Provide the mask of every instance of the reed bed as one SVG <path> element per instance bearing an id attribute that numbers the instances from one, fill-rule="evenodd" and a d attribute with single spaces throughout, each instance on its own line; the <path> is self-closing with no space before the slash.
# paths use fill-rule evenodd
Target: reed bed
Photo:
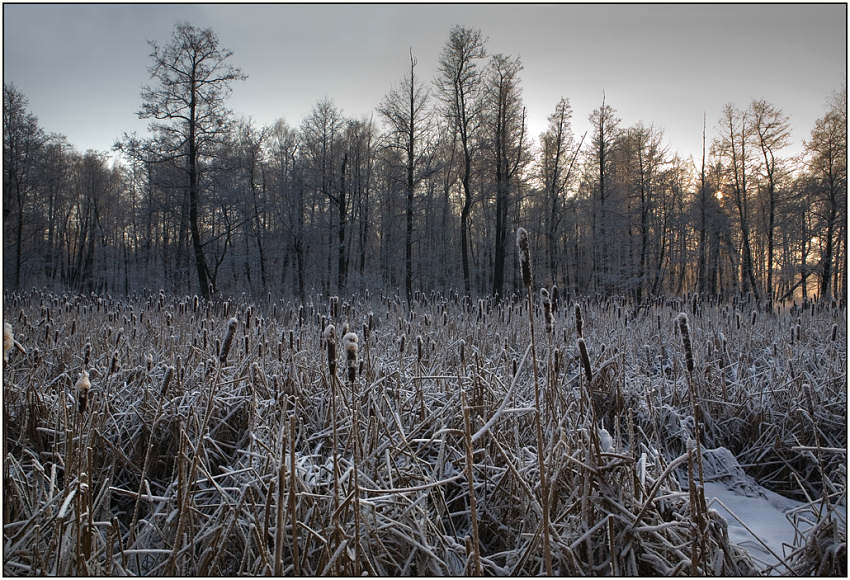
<path id="1" fill-rule="evenodd" d="M 578 297 L 531 288 L 501 302 L 419 293 L 409 305 L 398 295 L 312 296 L 304 306 L 268 297 L 203 300 L 152 293 L 125 298 L 31 292 L 5 294 L 4 321 L 11 326 L 3 373 L 4 575 L 539 575 L 679 575 L 846 574 L 846 317 L 844 305 L 791 305 L 766 313 L 747 302 L 720 304 L 688 300 L 657 300 L 637 309 L 625 298 Z M 807 504 L 795 516 L 800 532 L 775 569 L 764 570 L 728 538 L 726 521 L 704 500 L 704 482 L 726 480 L 743 486 L 753 482 Z M 687 312 L 687 341 L 681 335 L 681 311 Z"/>

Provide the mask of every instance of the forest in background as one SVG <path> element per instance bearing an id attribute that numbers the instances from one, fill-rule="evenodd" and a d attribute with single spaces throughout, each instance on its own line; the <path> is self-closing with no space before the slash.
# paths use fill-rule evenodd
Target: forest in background
<path id="1" fill-rule="evenodd" d="M 259 126 L 227 109 L 230 86 L 247 78 L 212 30 L 180 24 L 167 45 L 153 45 L 147 82 L 140 96 L 138 115 L 151 121 L 147 135 L 125 134 L 115 144 L 121 163 L 111 164 L 107 152 L 77 152 L 67 139 L 40 125 L 23 92 L 6 83 L 3 92 L 3 288 L 42 287 L 127 294 L 156 287 L 178 294 L 278 294 L 303 300 L 307 293 L 349 293 L 397 286 L 408 300 L 414 292 L 451 291 L 472 295 L 507 295 L 522 289 L 514 237 L 517 226 L 528 229 L 537 283 L 557 285 L 568 293 L 628 296 L 640 305 L 649 296 L 690 293 L 723 298 L 748 294 L 766 305 L 791 298 L 846 298 L 846 87 L 831 97 L 807 138 L 799 158 L 781 155 L 791 138 L 788 118 L 777 102 L 756 99 L 742 108 L 728 104 L 719 119 L 706 119 L 701 159 L 683 159 L 665 145 L 663 129 L 650 124 L 623 125 L 613 104 L 601 98 L 587 134 L 575 134 L 568 97 L 556 103 L 544 134 L 528 135 L 519 57 L 488 53 L 482 31 L 456 26 L 449 31 L 434 80 L 420 76 L 412 49 L 408 67 L 369 117 L 349 118 L 327 98 L 318 101 L 300 125 Z"/>

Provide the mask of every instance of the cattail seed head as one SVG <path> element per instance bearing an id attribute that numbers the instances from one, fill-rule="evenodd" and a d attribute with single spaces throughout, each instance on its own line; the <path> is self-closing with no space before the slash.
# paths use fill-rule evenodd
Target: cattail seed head
<path id="1" fill-rule="evenodd" d="M 551 335 L 553 328 L 553 319 L 552 306 L 549 293 L 546 288 L 541 288 L 540 292 L 542 305 L 543 304 L 546 333 Z"/>
<path id="2" fill-rule="evenodd" d="M 75 390 L 77 391 L 78 401 L 78 409 L 79 413 L 84 413 L 86 409 L 89 389 L 90 389 L 91 385 L 89 378 L 89 373 L 84 369 L 80 374 L 80 375 L 75 385 Z"/>
<path id="3" fill-rule="evenodd" d="M 236 329 L 239 321 L 234 317 L 229 319 L 227 328 L 223 343 L 222 344 L 219 357 L 220 362 L 224 364 L 231 348 Z"/>
<path id="4" fill-rule="evenodd" d="M 404 354 L 405 348 L 405 339 L 406 335 L 402 334 L 400 338 L 400 345 L 399 350 L 400 354 Z"/>
<path id="5" fill-rule="evenodd" d="M 163 398 L 166 396 L 169 385 L 173 377 L 175 370 L 176 369 L 172 366 L 167 367 L 165 375 L 161 386 L 160 397 Z"/>
<path id="6" fill-rule="evenodd" d="M 834 342 L 836 341 L 838 326 L 837 324 L 833 324 L 832 329 L 831 337 L 831 341 Z"/>
<path id="7" fill-rule="evenodd" d="M 580 338 L 583 336 L 582 331 L 582 319 L 581 310 L 579 304 L 575 304 L 575 313 L 576 325 L 577 334 Z"/>
<path id="8" fill-rule="evenodd" d="M 523 283 L 526 288 L 530 288 L 532 284 L 532 275 L 529 244 L 527 231 L 520 226 L 517 230 L 517 237 L 516 239 L 522 275 Z"/>
<path id="9" fill-rule="evenodd" d="M 592 380 L 592 371 L 587 350 L 585 342 L 583 338 L 578 338 L 577 342 L 579 348 L 582 365 L 584 369 L 587 380 L 590 381 Z"/>
<path id="10" fill-rule="evenodd" d="M 330 324 L 325 329 L 324 336 L 327 346 L 328 365 L 330 374 L 334 376 L 336 372 L 336 334 L 334 325 Z"/>
<path id="11" fill-rule="evenodd" d="M 117 371 L 119 354 L 117 350 L 116 349 L 113 353 L 111 361 L 110 366 L 109 374 L 113 374 Z"/>
<path id="12" fill-rule="evenodd" d="M 417 362 L 421 362 L 422 358 L 422 339 L 421 335 L 417 335 L 416 337 L 417 355 Z"/>
<path id="13" fill-rule="evenodd" d="M 358 343 L 358 338 L 356 334 L 351 331 L 343 336 L 343 345 L 346 356 L 346 364 L 348 371 L 348 379 L 350 383 L 354 383 L 357 367 Z"/>
<path id="14" fill-rule="evenodd" d="M 9 322 L 4 323 L 3 342 L 3 357 L 4 361 L 8 361 L 8 353 L 12 348 L 14 344 L 14 339 L 12 326 Z"/>
<path id="15" fill-rule="evenodd" d="M 692 373 L 694 369 L 693 355 L 690 336 L 690 332 L 687 314 L 683 312 L 678 315 L 678 322 L 680 331 L 682 338 L 688 372 Z"/>
<path id="16" fill-rule="evenodd" d="M 91 343 L 87 342 L 84 347 L 84 358 L 83 367 L 87 367 L 89 363 L 92 347 Z"/>

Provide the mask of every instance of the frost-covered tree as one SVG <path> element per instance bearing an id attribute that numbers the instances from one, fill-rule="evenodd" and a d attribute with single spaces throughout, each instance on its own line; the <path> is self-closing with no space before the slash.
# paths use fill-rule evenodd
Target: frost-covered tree
<path id="1" fill-rule="evenodd" d="M 188 223 L 197 271 L 200 293 L 207 298 L 215 281 L 211 278 L 204 252 L 204 244 L 201 233 L 201 177 L 204 161 L 227 134 L 230 112 L 225 105 L 233 81 L 247 78 L 240 70 L 228 63 L 232 52 L 221 47 L 218 37 L 211 29 L 200 29 L 186 23 L 177 25 L 168 44 L 162 45 L 152 42 L 151 65 L 148 71 L 154 84 L 144 86 L 141 92 L 142 104 L 138 114 L 141 119 L 151 119 L 150 128 L 157 137 L 163 158 L 179 158 L 185 162 L 185 197 L 188 208 Z"/>

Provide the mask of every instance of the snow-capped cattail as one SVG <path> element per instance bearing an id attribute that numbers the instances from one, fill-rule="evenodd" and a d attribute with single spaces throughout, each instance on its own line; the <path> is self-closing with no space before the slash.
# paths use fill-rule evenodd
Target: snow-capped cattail
<path id="1" fill-rule="evenodd" d="M 692 348 L 690 336 L 690 332 L 687 314 L 683 312 L 678 315 L 678 322 L 680 331 L 682 338 L 688 372 L 692 373 L 694 369 L 694 365 Z"/>
<path id="2" fill-rule="evenodd" d="M 79 413 L 84 413 L 87 407 L 88 393 L 91 386 L 89 378 L 89 373 L 83 369 L 75 385 L 75 390 L 77 391 L 78 405 L 78 409 Z"/>
<path id="3" fill-rule="evenodd" d="M 582 331 L 582 318 L 580 306 L 579 304 L 575 304 L 575 313 L 576 325 L 577 334 L 580 338 L 583 336 Z"/>
<path id="4" fill-rule="evenodd" d="M 585 342 L 583 338 L 578 338 L 577 342 L 579 348 L 582 365 L 584 369 L 587 380 L 590 381 L 592 380 L 592 371 L 587 350 Z"/>
<path id="5" fill-rule="evenodd" d="M 8 353 L 12 348 L 14 344 L 14 339 L 12 326 L 9 322 L 4 323 L 3 342 L 3 356 L 4 362 L 8 360 Z"/>
<path id="6" fill-rule="evenodd" d="M 351 331 L 343 336 L 343 346 L 346 356 L 346 364 L 348 371 L 348 379 L 349 383 L 353 383 L 355 379 L 357 367 L 358 343 L 358 338 L 356 334 Z"/>
<path id="7" fill-rule="evenodd" d="M 523 283 L 526 288 L 530 288 L 532 284 L 532 275 L 529 244 L 527 231 L 520 226 L 517 230 L 517 237 L 516 239 L 519 257 Z"/>
<path id="8" fill-rule="evenodd" d="M 174 366 L 170 366 L 166 368 L 166 373 L 163 379 L 160 392 L 160 397 L 163 398 L 166 396 L 169 385 L 173 377 L 175 370 Z"/>
<path id="9" fill-rule="evenodd" d="M 223 343 L 222 342 L 219 358 L 220 362 L 224 364 L 231 348 L 236 328 L 238 324 L 238 320 L 234 317 L 229 319 L 227 328 Z"/>
<path id="10" fill-rule="evenodd" d="M 549 293 L 546 288 L 541 288 L 540 291 L 542 304 L 544 311 L 545 328 L 547 334 L 551 334 L 553 327 L 553 320 L 552 307 Z"/>
<path id="11" fill-rule="evenodd" d="M 324 329 L 324 336 L 327 346 L 328 367 L 331 376 L 335 376 L 336 370 L 336 334 L 334 325 L 330 324 Z"/>

